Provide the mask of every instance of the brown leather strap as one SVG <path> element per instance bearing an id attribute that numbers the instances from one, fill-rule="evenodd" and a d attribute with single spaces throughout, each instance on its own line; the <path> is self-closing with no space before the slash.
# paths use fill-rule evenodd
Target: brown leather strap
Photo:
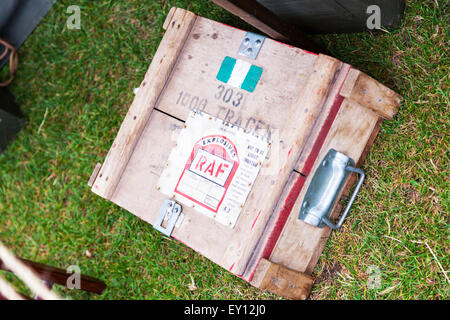
<path id="1" fill-rule="evenodd" d="M 16 48 L 15 48 L 10 44 L 4 40 L 0 38 L 0 44 L 4 46 L 4 51 L 0 53 L 0 60 L 7 56 L 8 53 L 10 53 L 9 60 L 9 64 L 10 64 L 9 68 L 10 78 L 4 82 L 0 82 L 0 87 L 4 87 L 9 85 L 13 80 L 18 67 L 18 56 Z"/>

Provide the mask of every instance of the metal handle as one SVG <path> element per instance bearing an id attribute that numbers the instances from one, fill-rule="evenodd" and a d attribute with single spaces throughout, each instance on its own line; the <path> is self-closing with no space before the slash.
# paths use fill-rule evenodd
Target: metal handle
<path id="1" fill-rule="evenodd" d="M 334 230 L 339 229 L 342 225 L 351 208 L 356 197 L 359 192 L 365 178 L 365 172 L 360 169 L 353 167 L 348 166 L 350 167 L 346 167 L 346 170 L 352 172 L 358 173 L 360 176 L 358 183 L 342 215 L 337 224 L 332 223 L 327 217 L 323 217 L 322 221 L 328 226 Z"/>
<path id="2" fill-rule="evenodd" d="M 338 229 L 344 221 L 361 187 L 365 177 L 364 172 L 360 169 L 354 168 L 355 164 L 353 160 L 344 154 L 331 148 L 317 167 L 313 177 L 310 182 L 309 186 L 302 203 L 299 214 L 299 219 L 316 227 L 322 228 L 328 225 L 331 229 Z M 360 178 L 358 183 L 341 218 L 336 225 L 329 220 L 329 218 L 335 203 L 338 199 L 341 191 L 351 172 L 360 173 Z"/>

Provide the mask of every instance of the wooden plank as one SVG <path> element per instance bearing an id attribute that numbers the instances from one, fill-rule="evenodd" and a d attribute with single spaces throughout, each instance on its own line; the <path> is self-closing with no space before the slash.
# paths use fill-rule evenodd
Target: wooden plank
<path id="1" fill-rule="evenodd" d="M 242 275 L 265 226 L 277 203 L 284 187 L 298 159 L 298 155 L 315 121 L 323 106 L 330 88 L 341 65 L 338 60 L 320 54 L 315 62 L 313 70 L 309 76 L 308 80 L 301 90 L 294 107 L 289 116 L 290 121 L 280 130 L 280 139 L 287 145 L 288 149 L 279 151 L 278 166 L 279 170 L 275 180 L 273 176 L 260 174 L 257 178 L 244 207 L 245 214 L 241 214 L 235 227 L 234 233 L 222 261 L 222 265 L 235 274 Z"/>
<path id="2" fill-rule="evenodd" d="M 156 185 L 160 175 L 163 170 L 171 149 L 175 145 L 177 135 L 183 126 L 182 122 L 155 110 L 151 115 L 148 122 L 141 135 L 126 167 L 111 201 L 126 209 L 149 223 L 153 224 L 156 218 L 159 209 L 166 197 L 156 190 Z"/>
<path id="3" fill-rule="evenodd" d="M 307 265 L 304 272 L 311 275 L 319 259 L 329 237 L 332 231 L 330 228 L 324 228 L 320 238 L 315 249 L 315 253 L 311 256 Z M 373 130 L 363 151 L 356 165 L 358 167 L 360 167 L 364 161 L 368 153 L 371 148 L 374 141 L 380 130 L 383 119 L 379 118 L 375 125 Z M 356 183 L 357 179 L 356 175 L 351 175 L 348 180 L 345 184 L 341 193 L 340 197 L 348 195 L 352 186 Z M 341 213 L 344 208 L 341 202 L 338 202 L 333 210 L 331 214 L 331 219 L 335 219 L 339 217 Z"/>
<path id="4" fill-rule="evenodd" d="M 157 183 L 172 149 L 176 143 L 178 135 L 184 124 L 183 122 L 158 111 L 155 109 L 141 135 L 126 167 L 111 201 L 134 214 L 150 224 L 154 224 L 160 208 L 167 197 L 156 189 Z M 172 234 L 173 237 L 217 263 L 225 252 L 227 241 L 231 238 L 232 229 L 220 224 L 191 208 L 183 206 L 182 210 L 183 217 L 179 221 Z"/>
<path id="5" fill-rule="evenodd" d="M 92 187 L 98 174 L 99 173 L 102 166 L 102 165 L 103 164 L 97 163 L 91 176 L 88 182 L 88 186 L 91 187 Z"/>
<path id="6" fill-rule="evenodd" d="M 115 139 L 92 189 L 95 193 L 110 200 L 133 151 L 139 137 L 150 116 L 159 96 L 167 81 L 174 65 L 187 37 L 188 37 L 196 18 L 194 14 L 182 9 L 176 9 L 171 20 L 171 22 L 164 36 L 148 70 L 137 94 L 121 126 L 118 134 Z"/>
<path id="7" fill-rule="evenodd" d="M 184 121 L 193 107 L 211 115 L 266 137 L 270 139 L 275 132 L 285 126 L 299 92 L 299 88 L 303 87 L 309 75 L 318 56 L 277 42 L 270 39 L 266 39 L 256 60 L 249 59 L 237 53 L 246 32 L 232 28 L 211 20 L 199 17 L 192 29 L 191 37 L 187 40 L 170 80 L 160 98 L 155 108 Z M 225 84 L 215 78 L 226 55 L 241 60 L 263 67 L 263 72 L 260 80 L 253 93 Z"/>
<path id="8" fill-rule="evenodd" d="M 269 218 L 248 262 L 245 270 L 242 276 L 245 280 L 249 281 L 253 278 L 257 265 L 262 258 L 269 258 L 272 250 L 276 242 L 297 199 L 297 197 L 306 179 L 300 174 L 294 171 L 290 175 L 288 181 L 284 187 L 283 190 L 273 214 Z"/>
<path id="9" fill-rule="evenodd" d="M 326 50 L 317 44 L 301 31 L 299 27 L 293 24 L 288 23 L 278 17 L 271 11 L 256 1 L 254 0 L 213 0 L 214 3 L 222 7 L 226 10 L 238 16 L 243 20 L 260 30 L 274 39 L 284 42 L 286 42 L 303 49 L 318 53 L 326 53 Z"/>
<path id="10" fill-rule="evenodd" d="M 400 103 L 402 99 L 400 95 L 367 75 L 356 69 L 351 69 L 340 93 L 342 96 L 360 104 L 361 105 L 371 109 L 385 119 L 392 120 L 394 116 L 398 111 Z"/>
<path id="11" fill-rule="evenodd" d="M 341 89 L 346 79 L 351 68 L 351 66 L 347 64 L 343 64 L 338 73 L 336 79 L 331 88 L 323 108 L 314 125 L 308 138 L 304 144 L 295 168 L 296 171 L 301 173 L 305 176 L 308 176 L 316 159 L 322 145 L 328 134 L 332 124 L 340 108 L 343 101 L 343 97 L 340 94 Z"/>
<path id="12" fill-rule="evenodd" d="M 169 25 L 171 22 L 175 12 L 177 9 L 176 7 L 172 7 L 169 12 L 163 24 L 163 29 L 166 30 L 168 29 Z"/>
<path id="13" fill-rule="evenodd" d="M 330 229 L 326 227 L 322 229 L 310 225 L 298 219 L 298 214 L 308 186 L 313 176 L 312 172 L 308 177 L 305 185 L 302 190 L 298 199 L 292 210 L 285 227 L 270 257 L 270 261 L 300 272 L 311 273 L 313 268 L 330 233 Z M 368 109 L 357 104 L 350 100 L 345 99 L 325 141 L 321 149 L 316 162 L 312 171 L 313 172 L 329 149 L 333 148 L 345 154 L 350 157 L 358 164 L 367 147 L 374 139 L 374 131 L 378 132 L 379 128 L 379 116 Z M 338 203 L 333 209 L 332 218 L 340 213 Z M 341 193 L 341 195 L 348 191 L 351 181 L 349 181 L 344 189 Z"/>
<path id="14" fill-rule="evenodd" d="M 298 299 L 305 300 L 311 291 L 314 280 L 311 276 L 284 267 L 271 262 L 266 259 L 262 259 L 258 265 L 253 279 L 251 284 L 263 290 L 265 290 L 289 299 Z"/>

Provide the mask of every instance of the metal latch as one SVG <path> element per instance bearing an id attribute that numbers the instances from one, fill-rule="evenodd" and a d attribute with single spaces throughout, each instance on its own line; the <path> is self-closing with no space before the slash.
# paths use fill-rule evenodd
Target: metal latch
<path id="1" fill-rule="evenodd" d="M 252 59 L 256 59 L 262 46 L 265 39 L 265 37 L 261 35 L 255 33 L 249 32 L 247 32 L 244 38 L 238 51 L 238 55 L 242 55 Z"/>
<path id="2" fill-rule="evenodd" d="M 307 191 L 300 210 L 299 218 L 307 223 L 317 227 L 322 228 L 326 225 L 335 230 L 341 227 L 361 187 L 365 177 L 364 172 L 360 169 L 354 167 L 354 161 L 342 153 L 338 152 L 331 148 L 315 172 Z M 351 172 L 359 173 L 360 177 L 357 185 L 342 215 L 337 224 L 332 223 L 329 219 L 332 209 L 339 195 L 342 188 Z"/>
<path id="3" fill-rule="evenodd" d="M 165 200 L 158 214 L 157 219 L 154 225 L 154 228 L 162 233 L 167 236 L 170 237 L 177 221 L 181 213 L 182 209 L 180 204 L 173 200 Z M 166 227 L 162 227 L 164 222 L 166 222 Z"/>

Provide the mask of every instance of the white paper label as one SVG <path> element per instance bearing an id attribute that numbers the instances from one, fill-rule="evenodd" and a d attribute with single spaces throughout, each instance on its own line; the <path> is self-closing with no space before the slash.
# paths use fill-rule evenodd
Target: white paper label
<path id="1" fill-rule="evenodd" d="M 270 143 L 266 139 L 251 132 L 246 133 L 243 129 L 201 112 L 197 111 L 191 111 L 186 122 L 177 139 L 177 146 L 172 150 L 165 168 L 158 182 L 158 188 L 163 193 L 184 205 L 192 207 L 199 212 L 208 216 L 227 226 L 234 227 L 268 151 Z"/>

